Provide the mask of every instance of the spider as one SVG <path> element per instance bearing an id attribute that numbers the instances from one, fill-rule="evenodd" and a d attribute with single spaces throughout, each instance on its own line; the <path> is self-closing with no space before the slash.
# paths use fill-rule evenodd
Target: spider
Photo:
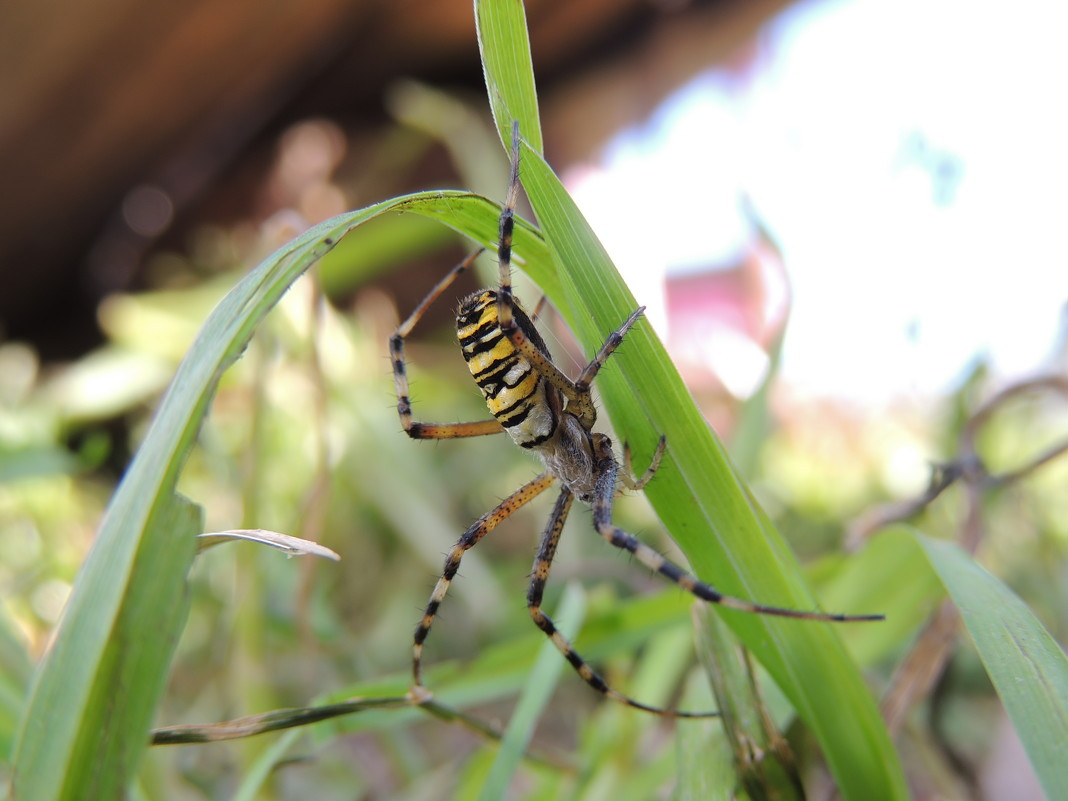
<path id="1" fill-rule="evenodd" d="M 514 211 L 520 187 L 518 122 L 513 125 L 510 181 L 500 217 L 498 243 L 499 285 L 471 293 L 460 302 L 456 315 L 457 333 L 462 353 L 493 417 L 475 422 L 433 423 L 413 421 L 404 350 L 405 339 L 428 309 L 483 250 L 475 251 L 448 273 L 391 336 L 390 347 L 399 418 L 405 432 L 414 439 L 445 439 L 507 433 L 517 445 L 541 457 L 545 471 L 519 488 L 471 525 L 452 547 L 414 635 L 412 698 L 430 698 L 421 677 L 423 646 L 465 552 L 517 510 L 558 482 L 561 488 L 543 534 L 533 566 L 527 597 L 530 616 L 587 684 L 602 694 L 639 710 L 670 717 L 706 717 L 717 713 L 680 712 L 647 705 L 611 688 L 578 653 L 541 608 L 543 595 L 564 524 L 575 498 L 591 506 L 594 528 L 605 540 L 701 600 L 746 612 L 820 621 L 877 620 L 882 616 L 828 614 L 769 606 L 726 595 L 676 565 L 613 523 L 613 505 L 620 485 L 640 491 L 658 470 L 667 443 L 662 435 L 649 466 L 639 478 L 632 475 L 629 448 L 624 447 L 624 467 L 617 461 L 608 435 L 593 431 L 597 413 L 590 393 L 593 380 L 645 310 L 640 306 L 611 334 L 574 381 L 552 363 L 547 346 L 528 315 L 514 298 L 511 283 L 511 257 Z"/>

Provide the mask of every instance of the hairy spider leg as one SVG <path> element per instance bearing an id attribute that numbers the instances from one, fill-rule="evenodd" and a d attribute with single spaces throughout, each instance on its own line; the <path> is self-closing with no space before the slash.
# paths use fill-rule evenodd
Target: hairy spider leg
<path id="1" fill-rule="evenodd" d="M 498 259 L 499 267 L 498 286 L 496 290 L 497 324 L 523 358 L 567 399 L 567 408 L 589 430 L 596 420 L 596 410 L 589 392 L 588 379 L 585 387 L 576 384 L 554 365 L 547 354 L 539 348 L 516 322 L 513 312 L 515 303 L 511 281 L 511 259 L 514 225 L 514 214 L 520 186 L 519 168 L 520 140 L 518 122 L 513 123 L 512 155 L 509 187 L 499 220 L 498 241 Z M 640 314 L 640 309 L 633 317 Z M 599 367 L 593 370 L 594 375 Z"/>
<path id="2" fill-rule="evenodd" d="M 575 496 L 570 490 L 563 488 L 558 498 L 542 538 L 533 566 L 527 599 L 528 611 L 535 624 L 547 636 L 584 681 L 596 691 L 628 706 L 664 717 L 681 718 L 703 718 L 719 716 L 719 712 L 684 712 L 656 707 L 642 703 L 610 687 L 607 683 L 585 660 L 574 648 L 570 642 L 556 627 L 551 617 L 544 612 L 541 607 L 543 596 L 562 531 Z"/>
<path id="3" fill-rule="evenodd" d="M 833 622 L 856 622 L 882 620 L 885 616 L 865 614 L 852 615 L 806 611 L 761 604 L 724 594 L 694 576 L 613 523 L 613 509 L 619 477 L 619 467 L 605 438 L 598 445 L 599 457 L 597 486 L 592 500 L 593 520 L 596 531 L 613 546 L 629 553 L 645 566 L 669 580 L 696 597 L 710 603 L 745 612 L 798 619 Z"/>
<path id="4" fill-rule="evenodd" d="M 435 586 L 414 635 L 413 654 L 413 681 L 416 688 L 422 688 L 421 668 L 423 645 L 429 633 L 435 617 L 460 566 L 463 555 L 499 524 L 554 483 L 555 477 L 546 472 L 540 475 L 511 494 L 469 527 L 450 550 L 446 557 L 442 573 Z M 422 697 L 428 697 L 427 693 L 417 694 Z"/>
<path id="5" fill-rule="evenodd" d="M 412 439 L 438 439 L 480 436 L 500 433 L 504 430 L 496 418 L 476 422 L 431 423 L 413 421 L 407 374 L 404 341 L 432 303 L 436 301 L 447 288 L 453 284 L 457 277 L 468 269 L 484 249 L 478 249 L 453 268 L 445 277 L 441 279 L 429 294 L 399 327 L 391 337 L 389 343 L 399 419 L 404 430 Z"/>

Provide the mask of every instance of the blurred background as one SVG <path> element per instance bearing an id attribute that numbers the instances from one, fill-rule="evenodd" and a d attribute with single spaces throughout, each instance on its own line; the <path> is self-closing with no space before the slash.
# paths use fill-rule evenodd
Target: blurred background
<path id="1" fill-rule="evenodd" d="M 877 523 L 906 511 L 927 534 L 960 538 L 1023 596 L 1062 643 L 1068 635 L 1066 466 L 1055 458 L 981 496 L 982 532 L 965 528 L 970 496 L 954 486 L 926 507 L 934 464 L 982 463 L 986 477 L 1026 467 L 1067 437 L 1064 308 L 1068 286 L 1061 232 L 1068 210 L 1068 122 L 1057 99 L 1068 56 L 1057 40 L 1068 12 L 1038 0 L 1003 7 L 952 0 L 789 2 L 785 0 L 532 0 L 526 3 L 548 156 L 590 218 L 742 472 L 803 560 L 861 547 Z M 7 752 L 31 663 L 42 652 L 107 501 L 176 366 L 208 312 L 245 271 L 300 230 L 324 218 L 411 190 L 464 187 L 498 199 L 506 188 L 506 158 L 491 128 L 469 1 L 155 2 L 94 3 L 23 4 L 0 11 L 0 470 L 0 577 L 3 645 L 0 743 Z M 224 383 L 181 488 L 206 509 L 209 530 L 260 526 L 320 541 L 342 554 L 341 566 L 286 560 L 246 544 L 216 549 L 199 559 L 192 578 L 194 606 L 159 723 L 210 721 L 292 704 L 384 677 L 404 687 L 412 630 L 448 547 L 470 522 L 534 473 L 530 460 L 499 442 L 419 443 L 405 439 L 396 420 L 385 338 L 468 246 L 426 220 L 382 219 L 344 242 L 289 296 Z M 971 798 L 1028 797 L 1029 769 L 974 656 L 963 645 L 904 722 L 899 736 L 915 796 Z M 255 798 L 451 798 L 458 757 L 479 753 L 480 743 L 438 724 L 399 718 L 381 730 L 304 742 Z M 429 660 L 463 668 L 500 643 L 539 644 L 522 602 L 526 575 L 547 507 L 536 506 L 469 555 L 429 644 Z M 671 787 L 672 743 L 656 720 L 631 721 L 567 676 L 542 737 L 615 763 L 615 798 Z M 643 603 L 663 604 L 657 637 L 688 627 L 686 603 L 598 542 L 577 514 L 553 578 L 583 580 L 596 620 Z M 455 346 L 449 297 L 426 317 L 409 348 L 417 415 L 429 420 L 485 417 Z M 143 778 L 145 797 L 228 798 L 267 743 L 152 751 Z M 629 641 L 600 653 L 606 671 L 624 685 L 655 645 Z M 672 549 L 639 496 L 620 505 L 623 522 L 661 549 Z M 881 692 L 912 641 L 903 637 L 869 666 Z M 582 360 L 550 312 L 545 326 L 566 370 Z M 485 714 L 507 719 L 510 695 L 484 699 Z M 526 777 L 535 788 L 568 775 Z"/>

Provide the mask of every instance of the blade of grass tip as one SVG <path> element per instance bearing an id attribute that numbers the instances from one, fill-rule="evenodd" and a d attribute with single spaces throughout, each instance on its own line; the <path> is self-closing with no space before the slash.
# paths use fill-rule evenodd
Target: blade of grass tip
<path id="1" fill-rule="evenodd" d="M 523 136 L 539 153 L 543 148 L 541 126 L 524 6 L 521 0 L 475 0 L 475 23 L 488 94 L 499 134 L 507 152 L 511 152 L 513 121 L 518 121 Z"/>
<path id="2" fill-rule="evenodd" d="M 1068 659 L 1060 646 L 1022 600 L 998 579 L 980 566 L 956 544 L 931 539 L 917 533 L 916 537 L 960 612 L 966 628 L 976 647 L 986 670 L 1009 716 L 1048 798 L 1068 798 Z"/>
<path id="3" fill-rule="evenodd" d="M 479 796 L 479 801 L 487 801 L 506 797 L 508 786 L 523 757 L 534 731 L 537 721 L 553 693 L 566 661 L 551 641 L 546 640 L 540 650 L 502 740 Z M 571 582 L 565 589 L 556 618 L 558 628 L 565 637 L 572 639 L 580 627 L 585 607 L 585 598 L 580 585 Z"/>

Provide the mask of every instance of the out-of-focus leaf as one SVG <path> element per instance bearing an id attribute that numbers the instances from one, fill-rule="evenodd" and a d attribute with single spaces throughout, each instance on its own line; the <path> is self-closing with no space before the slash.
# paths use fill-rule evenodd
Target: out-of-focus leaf
<path id="1" fill-rule="evenodd" d="M 922 552 L 916 546 L 912 533 L 902 526 L 883 530 L 868 540 L 862 549 L 845 557 L 834 555 L 808 572 L 821 589 L 821 599 L 828 609 L 877 609 L 886 611 L 887 620 L 875 626 L 851 626 L 841 634 L 852 656 L 864 667 L 886 657 L 910 639 L 946 595 L 941 582 Z M 909 581 L 902 581 L 901 576 L 909 576 Z"/>
<path id="2" fill-rule="evenodd" d="M 961 614 L 965 626 L 1020 738 L 1047 797 L 1051 799 L 1068 798 L 1068 661 L 1063 650 L 1026 605 L 1002 582 L 979 565 L 955 544 L 916 536 Z"/>

